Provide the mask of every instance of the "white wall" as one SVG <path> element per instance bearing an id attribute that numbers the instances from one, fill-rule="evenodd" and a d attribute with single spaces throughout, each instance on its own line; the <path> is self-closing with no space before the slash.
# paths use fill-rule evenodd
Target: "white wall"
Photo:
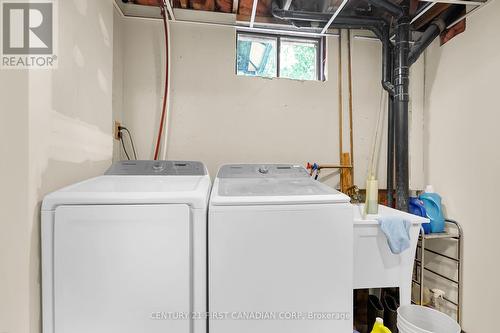
<path id="1" fill-rule="evenodd" d="M 29 294 L 29 256 L 30 234 L 27 230 L 27 226 L 31 219 L 28 213 L 28 170 L 29 166 L 28 149 L 28 103 L 27 99 L 28 73 L 24 71 L 0 71 L 0 153 L 2 157 L 0 163 L 0 307 L 0 332 L 29 332 L 29 310 L 28 306 Z"/>
<path id="2" fill-rule="evenodd" d="M 328 38 L 328 82 L 304 82 L 282 79 L 267 79 L 235 76 L 235 28 L 194 25 L 174 22 L 171 27 L 172 60 L 171 105 L 168 132 L 168 159 L 200 159 L 207 164 L 213 177 L 221 164 L 236 162 L 285 162 L 302 163 L 311 162 L 339 163 L 338 52 L 339 37 Z M 164 69 L 164 40 L 162 22 L 127 18 L 121 18 L 121 36 L 115 36 L 115 42 L 121 43 L 124 87 L 113 87 L 123 90 L 123 122 L 132 130 L 140 158 L 145 159 L 152 158 L 162 102 Z M 379 42 L 354 39 L 353 44 L 354 87 L 355 183 L 364 187 L 371 144 L 380 103 L 381 85 L 381 46 Z M 412 87 L 417 103 L 414 103 L 415 118 L 420 120 L 415 128 L 422 128 L 423 100 L 423 63 L 419 63 L 414 70 L 416 78 Z M 417 189 L 423 185 L 422 152 L 416 151 L 412 175 Z M 381 187 L 385 187 L 385 152 L 378 167 Z M 415 131 L 414 146 L 420 146 L 422 130 Z M 333 186 L 337 185 L 339 178 L 328 176 L 323 179 Z M 344 140 L 344 151 L 349 152 L 348 140 Z M 344 71 L 344 83 L 348 80 Z"/>
<path id="3" fill-rule="evenodd" d="M 500 225 L 497 212 L 498 200 L 500 157 L 498 124 L 500 120 L 500 108 L 498 104 L 498 78 L 500 74 L 500 46 L 498 34 L 500 23 L 498 17 L 500 2 L 494 2 L 467 21 L 467 31 L 440 48 L 438 42 L 433 44 L 426 54 L 425 161 L 426 178 L 443 197 L 447 216 L 457 220 L 463 225 L 465 234 L 464 255 L 464 306 L 463 329 L 468 332 L 489 332 L 496 322 L 500 291 L 498 284 L 500 269 L 498 262 L 500 247 L 497 237 L 500 233 Z"/>
<path id="4" fill-rule="evenodd" d="M 113 0 L 75 0 L 71 1 L 59 1 L 59 68 L 54 70 L 20 71 L 16 70 L 0 71 L 1 149 L 2 155 L 1 170 L 0 265 L 0 332 L 16 333 L 39 332 L 41 327 L 40 306 L 39 210 L 41 200 L 46 193 L 74 182 L 102 173 L 111 162 L 113 147 L 111 132 L 112 128 Z"/>
<path id="5" fill-rule="evenodd" d="M 120 15 L 118 9 L 113 10 L 113 86 L 112 90 L 113 102 L 113 120 L 122 123 L 123 95 L 123 87 L 124 83 L 123 76 L 123 56 L 122 47 L 123 43 L 122 40 L 123 36 Z M 119 160 L 123 159 L 121 146 L 119 141 L 114 140 L 113 151 L 113 160 Z"/>

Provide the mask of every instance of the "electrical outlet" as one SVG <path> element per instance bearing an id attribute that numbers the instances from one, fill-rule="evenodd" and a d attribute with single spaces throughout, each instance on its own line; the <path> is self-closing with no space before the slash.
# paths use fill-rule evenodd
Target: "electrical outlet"
<path id="1" fill-rule="evenodd" d="M 115 140 L 120 140 L 121 136 L 120 127 L 121 127 L 121 123 L 117 121 L 114 121 L 113 136 Z"/>

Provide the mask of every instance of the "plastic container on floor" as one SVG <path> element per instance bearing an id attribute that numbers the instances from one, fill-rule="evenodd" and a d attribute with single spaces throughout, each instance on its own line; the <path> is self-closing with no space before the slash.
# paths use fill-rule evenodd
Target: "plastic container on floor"
<path id="1" fill-rule="evenodd" d="M 391 331 L 385 326 L 382 318 L 376 318 L 376 321 L 371 332 L 372 333 L 391 333 Z"/>
<path id="2" fill-rule="evenodd" d="M 433 187 L 429 185 L 426 188 L 425 192 L 420 195 L 419 199 L 423 201 L 427 216 L 430 220 L 431 233 L 440 233 L 444 232 L 445 226 L 445 221 L 442 209 L 442 199 L 440 195 L 434 192 Z"/>
<path id="3" fill-rule="evenodd" d="M 405 306 L 401 306 L 398 310 L 398 323 L 397 325 L 400 333 L 460 333 L 462 328 L 451 318 L 445 314 L 433 309 L 415 305 L 407 305 Z"/>

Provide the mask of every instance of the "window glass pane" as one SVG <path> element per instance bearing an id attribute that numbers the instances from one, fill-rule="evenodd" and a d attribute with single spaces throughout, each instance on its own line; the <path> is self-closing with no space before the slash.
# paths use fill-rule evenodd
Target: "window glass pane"
<path id="1" fill-rule="evenodd" d="M 289 38 L 282 38 L 280 46 L 280 77 L 301 80 L 318 80 L 318 63 L 319 41 L 315 40 L 305 40 Z"/>
<path id="2" fill-rule="evenodd" d="M 240 75 L 252 76 L 273 77 L 277 77 L 277 39 L 272 37 L 262 36 L 255 36 L 242 34 L 238 34 L 237 45 L 237 74 Z"/>

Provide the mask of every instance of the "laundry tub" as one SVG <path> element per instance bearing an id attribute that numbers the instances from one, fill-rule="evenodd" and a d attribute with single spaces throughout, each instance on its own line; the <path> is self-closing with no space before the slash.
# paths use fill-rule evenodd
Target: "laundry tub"
<path id="1" fill-rule="evenodd" d="M 368 215 L 366 219 L 363 219 L 363 205 L 354 205 L 354 289 L 381 288 L 398 287 L 400 292 L 400 305 L 406 305 L 411 304 L 412 273 L 417 244 L 422 223 L 429 223 L 428 219 L 396 210 L 379 204 L 378 215 Z M 412 223 L 410 231 L 410 248 L 397 255 L 392 253 L 387 242 L 387 238 L 381 229 L 379 223 L 376 219 L 383 216 L 398 216 Z"/>

